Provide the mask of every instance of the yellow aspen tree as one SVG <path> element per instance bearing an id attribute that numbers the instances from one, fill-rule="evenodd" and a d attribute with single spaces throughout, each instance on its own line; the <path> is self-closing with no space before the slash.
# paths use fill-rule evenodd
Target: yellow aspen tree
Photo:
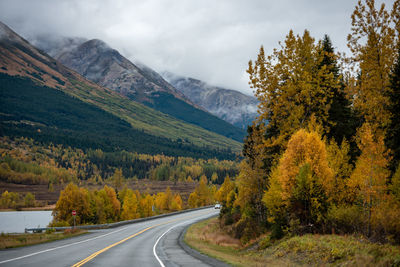
<path id="1" fill-rule="evenodd" d="M 119 217 L 121 205 L 119 200 L 117 199 L 116 194 L 114 189 L 105 185 L 103 189 L 99 190 L 95 195 L 96 195 L 96 202 L 98 217 L 101 218 L 101 223 L 117 221 Z"/>
<path id="2" fill-rule="evenodd" d="M 347 36 L 348 46 L 352 53 L 352 60 L 354 70 L 359 72 L 359 77 L 356 85 L 350 89 L 354 99 L 354 105 L 361 113 L 369 124 L 373 132 L 379 131 L 384 133 L 390 121 L 391 115 L 387 108 L 389 104 L 390 81 L 389 76 L 390 71 L 394 63 L 396 55 L 396 46 L 398 42 L 394 25 L 398 24 L 398 14 L 387 10 L 383 2 L 379 8 L 375 8 L 375 0 L 359 0 L 351 17 L 352 21 L 351 33 Z M 399 6 L 399 1 L 395 0 L 393 11 Z"/>
<path id="3" fill-rule="evenodd" d="M 230 191 L 227 196 L 226 201 L 226 206 L 227 208 L 231 208 L 234 207 L 235 200 L 237 199 L 237 195 L 234 189 Z"/>
<path id="4" fill-rule="evenodd" d="M 259 222 L 264 221 L 266 215 L 265 207 L 262 201 L 262 198 L 267 185 L 267 181 L 265 172 L 262 168 L 263 162 L 259 157 L 254 158 L 253 167 L 250 162 L 246 160 L 243 160 L 240 165 L 240 172 L 236 180 L 236 182 L 238 189 L 238 194 L 234 204 L 235 206 L 239 206 L 242 214 L 242 216 L 250 216 L 250 214 L 257 214 L 256 221 Z"/>
<path id="5" fill-rule="evenodd" d="M 154 201 L 153 197 L 149 194 L 146 194 L 140 201 L 140 209 L 141 217 L 148 217 L 153 215 L 153 209 Z"/>
<path id="6" fill-rule="evenodd" d="M 207 205 L 211 203 L 210 201 L 210 197 L 211 193 L 209 188 L 207 185 L 207 178 L 204 174 L 202 177 L 201 175 L 200 181 L 198 185 L 195 189 L 196 194 L 198 198 L 197 199 L 197 205 L 198 207 Z"/>
<path id="7" fill-rule="evenodd" d="M 340 146 L 332 138 L 327 146 L 328 158 L 329 165 L 332 170 L 334 175 L 332 185 L 330 196 L 330 200 L 334 204 L 339 205 L 348 200 L 348 195 L 347 182 L 352 172 L 353 167 L 350 163 L 350 155 L 349 157 L 350 146 L 346 139 L 343 140 Z"/>
<path id="8" fill-rule="evenodd" d="M 196 192 L 193 192 L 189 195 L 188 204 L 190 208 L 194 208 L 199 207 L 198 203 L 200 202 L 198 200 L 199 198 Z"/>
<path id="9" fill-rule="evenodd" d="M 183 204 L 180 194 L 176 194 L 173 198 L 171 205 L 171 206 L 170 210 L 173 211 L 177 211 L 182 210 L 182 206 Z"/>
<path id="10" fill-rule="evenodd" d="M 229 176 L 226 176 L 224 182 L 221 186 L 219 190 L 217 191 L 215 195 L 215 199 L 221 203 L 225 204 L 227 201 L 227 197 L 230 192 L 234 189 L 234 182 L 231 181 Z"/>
<path id="11" fill-rule="evenodd" d="M 128 220 L 135 219 L 140 217 L 140 215 L 138 211 L 138 202 L 136 196 L 131 189 L 125 195 L 123 202 L 121 215 L 121 219 L 124 220 Z"/>
<path id="12" fill-rule="evenodd" d="M 356 163 L 355 168 L 348 182 L 348 184 L 354 196 L 362 198 L 364 202 L 369 203 L 375 199 L 385 191 L 385 186 L 389 173 L 387 169 L 388 163 L 388 154 L 384 145 L 383 138 L 382 136 L 375 136 L 372 132 L 372 128 L 367 122 L 358 130 L 358 144 L 361 154 Z"/>
<path id="13" fill-rule="evenodd" d="M 282 186 L 279 179 L 280 174 L 279 171 L 280 168 L 273 168 L 269 180 L 269 184 L 268 189 L 265 193 L 262 199 L 266 206 L 268 210 L 269 215 L 267 219 L 270 223 L 281 224 L 284 219 L 286 213 L 286 209 L 285 204 L 283 200 L 283 191 Z"/>
<path id="14" fill-rule="evenodd" d="M 300 168 L 305 164 L 309 164 L 313 172 L 318 177 L 324 182 L 324 187 L 329 191 L 332 186 L 333 173 L 328 164 L 326 146 L 317 133 L 313 132 L 308 132 L 304 129 L 300 129 L 290 139 L 288 146 L 279 163 L 279 180 L 283 190 L 282 196 L 284 201 L 288 201 L 290 198 L 296 181 L 296 177 L 299 173 Z"/>
<path id="15" fill-rule="evenodd" d="M 167 210 L 171 210 L 171 207 L 173 200 L 174 197 L 171 190 L 169 186 L 168 186 L 165 192 L 165 205 L 166 203 L 165 209 Z"/>
<path id="16" fill-rule="evenodd" d="M 190 175 L 189 175 L 186 180 L 186 182 L 191 183 L 195 182 L 194 181 Z"/>
<path id="17" fill-rule="evenodd" d="M 300 219 L 302 223 L 318 223 L 322 226 L 327 207 L 327 199 L 333 192 L 333 172 L 328 163 L 326 147 L 320 136 L 315 132 L 308 132 L 303 129 L 299 129 L 290 139 L 287 148 L 281 158 L 277 167 L 272 172 L 270 178 L 270 185 L 264 196 L 263 200 L 271 216 L 270 220 L 281 223 L 283 219 L 287 221 L 291 218 L 281 218 L 287 213 L 292 217 Z"/>
<path id="18" fill-rule="evenodd" d="M 155 207 L 159 210 L 157 211 L 164 211 L 168 209 L 168 204 L 166 194 L 164 192 L 160 192 L 155 196 L 154 203 Z"/>
<path id="19" fill-rule="evenodd" d="M 367 233 L 369 236 L 371 232 L 371 213 L 373 206 L 375 206 L 382 200 L 383 196 L 387 189 L 386 183 L 389 175 L 389 172 L 387 168 L 389 162 L 388 158 L 388 154 L 384 145 L 383 136 L 374 136 L 372 128 L 367 122 L 358 130 L 358 144 L 361 154 L 356 163 L 355 169 L 354 170 L 348 181 L 348 186 L 352 195 L 355 200 L 360 200 L 363 204 L 367 217 L 368 226 Z"/>
<path id="20" fill-rule="evenodd" d="M 114 186 L 116 190 L 118 190 L 122 187 L 124 183 L 125 177 L 123 176 L 122 169 L 118 168 L 120 169 L 116 169 L 112 177 L 112 181 Z"/>
<path id="21" fill-rule="evenodd" d="M 218 179 L 218 174 L 214 172 L 211 177 L 211 180 L 214 184 Z"/>
<path id="22" fill-rule="evenodd" d="M 121 189 L 118 193 L 118 199 L 120 200 L 121 204 L 123 204 L 126 194 L 129 194 L 134 192 L 126 186 L 128 185 L 125 185 L 122 190 Z"/>

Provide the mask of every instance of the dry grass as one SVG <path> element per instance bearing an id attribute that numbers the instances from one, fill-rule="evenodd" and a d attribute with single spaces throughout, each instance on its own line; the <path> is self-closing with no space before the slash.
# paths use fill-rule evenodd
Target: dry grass
<path id="1" fill-rule="evenodd" d="M 186 243 L 192 247 L 206 254 L 236 266 L 400 266 L 400 246 L 384 245 L 370 242 L 362 237 L 352 236 L 324 235 L 310 235 L 287 237 L 278 241 L 271 241 L 270 236 L 266 235 L 257 240 L 252 241 L 245 247 L 241 245 L 239 241 L 227 235 L 225 231 L 220 228 L 217 217 L 206 221 L 201 222 L 190 227 L 185 238 Z"/>
<path id="2" fill-rule="evenodd" d="M 203 229 L 202 227 L 202 232 L 199 233 L 198 238 L 203 241 L 205 242 L 209 242 L 217 245 L 227 247 L 240 248 L 242 247 L 241 242 L 237 239 L 233 238 L 229 235 L 225 233 L 222 231 L 217 231 L 218 227 L 219 226 L 215 223 L 208 223 Z"/>
<path id="3" fill-rule="evenodd" d="M 220 228 L 217 217 L 193 225 L 189 228 L 185 237 L 185 242 L 190 246 L 198 250 L 207 255 L 211 256 L 235 266 L 265 266 L 265 262 L 262 258 L 247 252 L 245 248 L 241 245 L 240 241 L 231 237 Z"/>
<path id="4" fill-rule="evenodd" d="M 33 234 L 28 233 L 20 234 L 8 234 L 0 233 L 0 249 L 4 249 L 24 246 L 38 244 L 58 240 L 72 237 L 80 235 L 87 233 L 87 231 L 77 229 L 75 230 L 70 230 L 62 232 L 32 233 Z"/>

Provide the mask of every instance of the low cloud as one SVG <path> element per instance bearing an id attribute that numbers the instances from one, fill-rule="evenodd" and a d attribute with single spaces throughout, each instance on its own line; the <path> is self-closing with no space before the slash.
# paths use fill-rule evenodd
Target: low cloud
<path id="1" fill-rule="evenodd" d="M 248 78 L 245 72 L 249 60 L 256 57 L 259 47 L 263 44 L 268 54 L 272 51 L 291 29 L 300 34 L 306 29 L 310 30 L 312 35 L 319 40 L 325 33 L 331 36 L 334 46 L 341 51 L 346 51 L 346 37 L 350 30 L 350 17 L 357 0 L 320 1 L 314 0 L 291 1 L 287 0 L 274 1 L 256 0 L 216 0 L 193 1 L 169 0 L 149 0 L 145 1 L 115 0 L 106 1 L 88 0 L 83 1 L 77 0 L 2 0 L 0 4 L 0 19 L 25 38 L 32 39 L 39 35 L 66 36 L 101 39 L 133 61 L 139 61 L 158 71 L 167 71 L 203 80 L 208 83 L 238 90 L 248 94 L 252 93 L 248 85 Z"/>

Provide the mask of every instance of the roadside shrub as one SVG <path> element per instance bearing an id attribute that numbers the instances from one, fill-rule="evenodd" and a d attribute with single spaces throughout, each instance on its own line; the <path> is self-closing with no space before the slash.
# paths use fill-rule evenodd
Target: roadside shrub
<path id="1" fill-rule="evenodd" d="M 355 205 L 347 205 L 345 206 L 331 206 L 328 211 L 327 217 L 331 227 L 332 227 L 332 232 L 345 233 L 351 233 L 358 232 L 358 233 L 362 232 L 362 228 L 365 223 L 365 217 L 364 219 L 365 214 L 359 206 Z"/>
<path id="2" fill-rule="evenodd" d="M 273 243 L 271 239 L 271 237 L 272 236 L 268 235 L 259 242 L 259 250 L 263 250 L 273 245 Z"/>
<path id="3" fill-rule="evenodd" d="M 61 221 L 53 221 L 47 226 L 50 227 L 66 227 L 70 226 L 68 222 L 63 220 L 59 220 Z"/>
<path id="4" fill-rule="evenodd" d="M 51 229 L 47 229 L 45 233 L 47 234 L 51 234 L 55 232 L 55 229 L 53 228 L 49 228 Z"/>

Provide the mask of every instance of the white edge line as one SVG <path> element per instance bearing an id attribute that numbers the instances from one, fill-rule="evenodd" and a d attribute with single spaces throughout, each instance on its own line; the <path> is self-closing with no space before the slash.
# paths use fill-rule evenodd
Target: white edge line
<path id="1" fill-rule="evenodd" d="M 179 224 L 178 224 L 170 228 L 166 231 L 158 238 L 153 247 L 153 253 L 155 257 L 159 263 L 161 267 L 165 267 L 165 266 L 158 256 L 156 252 L 156 247 L 163 236 L 169 232 L 169 231 L 178 226 L 182 224 L 187 223 L 187 221 L 184 222 Z"/>
<path id="2" fill-rule="evenodd" d="M 87 239 L 73 243 L 68 244 L 61 246 L 40 251 L 22 256 L 6 260 L 2 261 L 0 261 L 0 264 L 2 264 L 13 261 L 29 257 L 33 256 L 47 252 L 75 245 L 82 243 L 88 242 L 96 239 L 101 238 L 114 233 L 127 229 L 129 227 L 125 227 L 125 228 L 114 231 L 103 235 L 98 236 L 93 238 Z"/>
<path id="3" fill-rule="evenodd" d="M 159 263 L 161 267 L 165 267 L 165 266 L 161 260 L 158 256 L 156 252 L 156 247 L 163 236 L 168 233 L 168 232 L 174 228 L 186 223 L 190 222 L 192 220 L 198 220 L 203 217 L 209 216 L 211 214 L 209 214 L 196 218 L 186 221 L 183 222 L 174 226 L 173 226 L 166 231 L 158 238 L 153 247 L 153 253 L 155 257 Z"/>

